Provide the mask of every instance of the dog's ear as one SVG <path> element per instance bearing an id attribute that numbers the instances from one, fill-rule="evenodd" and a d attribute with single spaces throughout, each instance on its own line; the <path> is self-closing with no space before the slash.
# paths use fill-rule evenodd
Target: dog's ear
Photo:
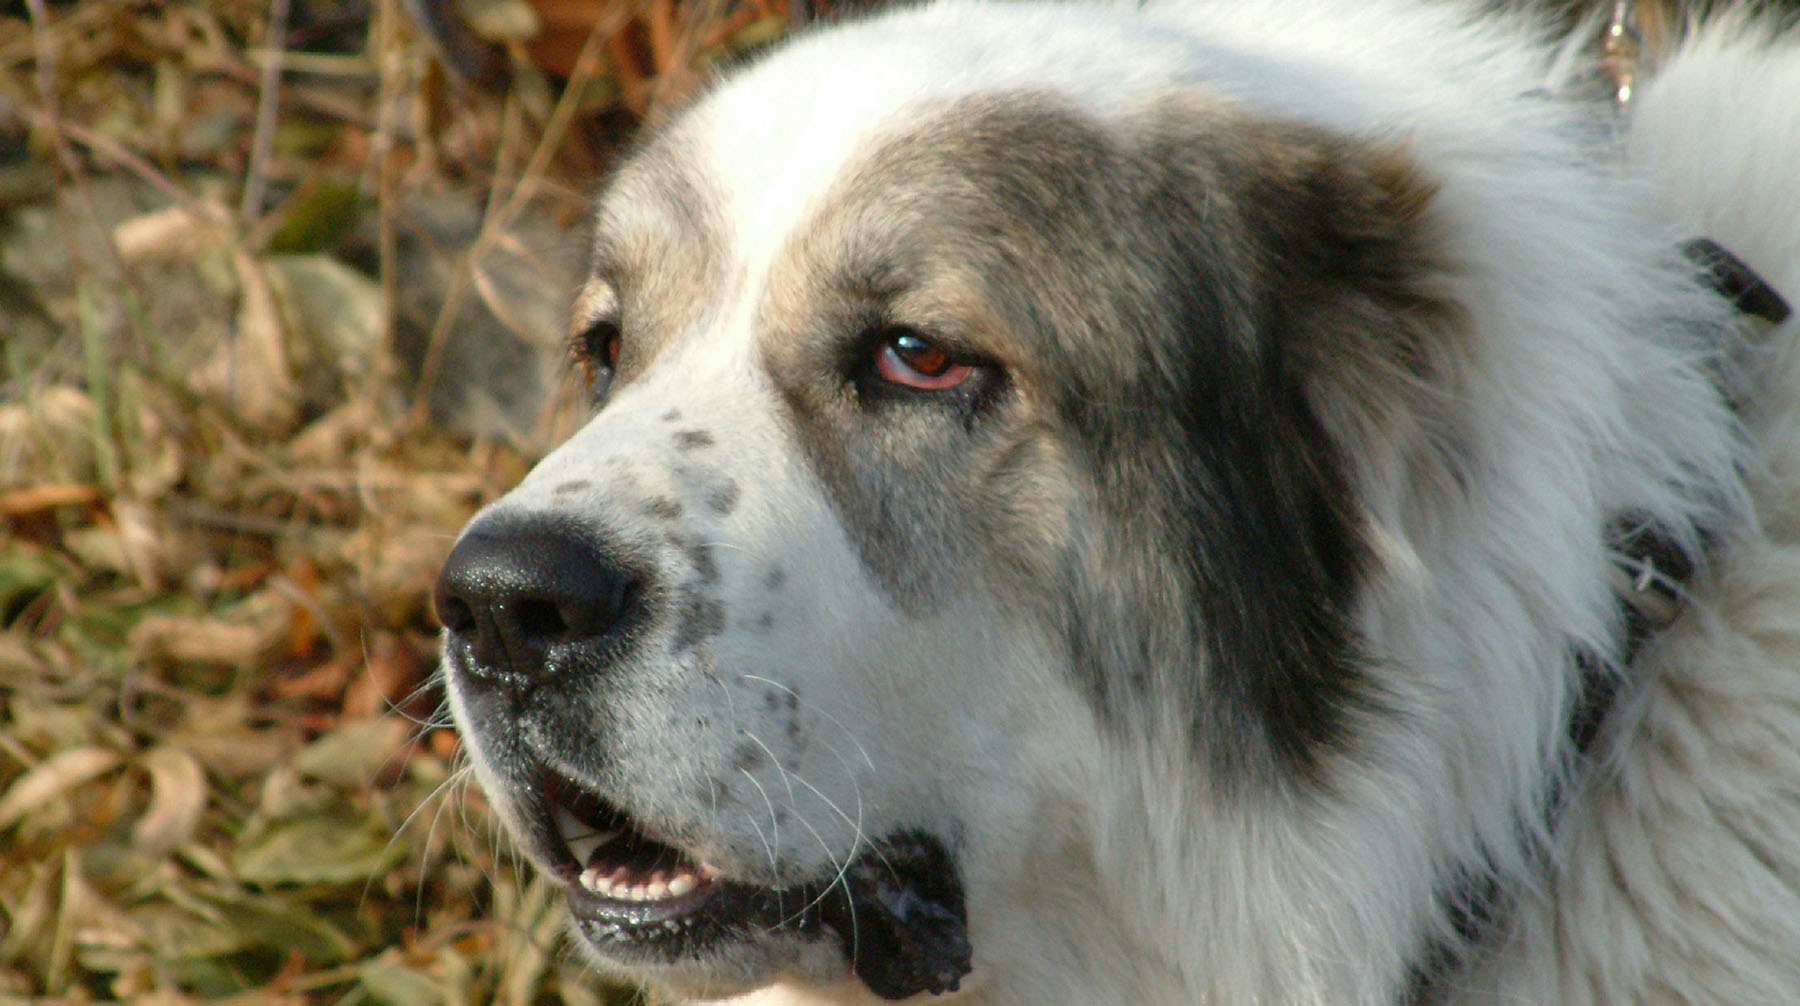
<path id="1" fill-rule="evenodd" d="M 1400 140 L 1370 142 L 1294 121 L 1254 114 L 1215 100 L 1182 94 L 1147 111 L 1140 138 L 1166 193 L 1153 204 L 1160 226 L 1179 251 L 1172 259 L 1193 273 L 1189 285 L 1225 292 L 1204 309 L 1215 317 L 1188 322 L 1220 330 L 1248 350 L 1278 396 L 1292 390 L 1340 449 L 1362 459 L 1374 454 L 1441 449 L 1471 348 L 1466 319 L 1457 304 L 1455 272 L 1438 207 L 1440 188 Z"/>
<path id="2" fill-rule="evenodd" d="M 1266 240 L 1257 309 L 1262 339 L 1300 386 L 1306 401 L 1339 448 L 1352 454 L 1363 468 L 1380 460 L 1411 466 L 1442 462 L 1441 451 L 1454 445 L 1454 404 L 1468 364 L 1467 321 L 1454 296 L 1454 272 L 1434 204 L 1440 190 L 1403 147 L 1364 144 L 1331 137 L 1290 136 L 1271 153 L 1286 160 L 1287 169 L 1258 174 L 1266 188 L 1245 207 Z M 1366 469 L 1351 477 L 1380 477 Z"/>
<path id="3" fill-rule="evenodd" d="M 1360 712 L 1379 704 L 1356 645 L 1354 602 L 1371 565 L 1385 563 L 1387 535 L 1370 534 L 1405 486 L 1449 470 L 1443 448 L 1452 447 L 1459 358 L 1468 352 L 1434 221 L 1437 188 L 1401 149 L 1369 146 L 1313 127 L 1182 97 L 1147 112 L 1132 140 L 1145 172 L 1138 221 L 1160 314 L 1145 323 L 1169 326 L 1166 338 L 1144 340 L 1174 353 L 1155 362 L 1173 382 L 1167 413 L 1187 449 L 1174 469 L 1175 499 L 1191 501 L 1182 523 L 1212 680 L 1209 713 L 1259 725 L 1285 778 L 1317 776 L 1326 752 L 1352 744 Z M 1219 751 L 1218 758 L 1250 767 L 1269 763 L 1243 751 Z M 1199 735 L 1241 737 L 1244 731 L 1201 725 Z"/>

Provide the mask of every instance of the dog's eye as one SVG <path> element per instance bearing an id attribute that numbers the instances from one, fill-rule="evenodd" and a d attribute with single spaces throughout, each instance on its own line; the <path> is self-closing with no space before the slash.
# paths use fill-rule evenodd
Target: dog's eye
<path id="1" fill-rule="evenodd" d="M 877 350 L 875 364 L 877 373 L 886 381 L 923 390 L 939 390 L 955 387 L 967 381 L 975 371 L 974 366 L 958 360 L 953 354 L 915 330 L 897 327 L 886 333 Z"/>
<path id="2" fill-rule="evenodd" d="M 617 365 L 621 349 L 622 337 L 619 323 L 612 319 L 601 319 L 577 331 L 570 341 L 571 357 L 581 371 L 591 393 L 596 397 L 603 395 Z"/>

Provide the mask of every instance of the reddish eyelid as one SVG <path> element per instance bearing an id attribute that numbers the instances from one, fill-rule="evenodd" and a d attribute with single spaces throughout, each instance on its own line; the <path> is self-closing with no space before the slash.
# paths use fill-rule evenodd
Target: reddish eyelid
<path id="1" fill-rule="evenodd" d="M 913 368 L 904 361 L 892 345 L 884 345 L 876 356 L 876 371 L 884 380 L 910 387 L 926 390 L 941 390 L 957 386 L 967 380 L 973 372 L 973 366 L 961 364 L 952 365 L 936 375 L 927 374 Z"/>

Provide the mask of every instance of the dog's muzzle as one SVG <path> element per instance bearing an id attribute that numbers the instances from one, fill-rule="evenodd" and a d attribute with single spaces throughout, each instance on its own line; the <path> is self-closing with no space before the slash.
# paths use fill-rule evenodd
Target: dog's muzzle
<path id="1" fill-rule="evenodd" d="M 455 546 L 438 579 L 434 606 L 446 630 L 445 659 L 450 686 L 468 705 L 507 712 L 460 724 L 470 743 L 485 754 L 489 778 L 517 839 L 539 865 L 565 883 L 574 926 L 599 955 L 626 966 L 704 960 L 709 953 L 776 934 L 838 941 L 852 970 L 873 992 L 889 1000 L 954 990 L 972 965 L 964 899 L 954 862 L 937 838 L 907 830 L 870 843 L 828 876 L 772 886 L 733 878 L 729 869 L 704 861 L 667 832 L 632 815 L 630 780 L 608 786 L 560 767 L 592 760 L 593 751 L 539 750 L 559 744 L 530 729 L 549 707 L 567 716 L 580 697 L 608 691 L 607 677 L 621 672 L 654 633 L 660 596 L 653 568 L 605 545 L 578 524 L 499 510 L 477 518 Z M 607 747 L 605 735 L 567 739 L 562 748 Z"/>

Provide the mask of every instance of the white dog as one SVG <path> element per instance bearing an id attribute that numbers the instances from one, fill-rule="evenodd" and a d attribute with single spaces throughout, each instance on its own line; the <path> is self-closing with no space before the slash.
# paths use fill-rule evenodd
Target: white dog
<path id="1" fill-rule="evenodd" d="M 530 859 L 566 883 L 573 931 L 597 966 L 683 998 L 842 1004 L 908 999 L 983 1004 L 1800 1002 L 1800 422 L 1792 321 L 1754 334 L 1721 286 L 1772 320 L 1800 286 L 1800 46 L 1742 18 L 1696 28 L 1614 128 L 1610 109 L 1558 97 L 1560 59 L 1524 25 L 1454 6 L 1398 0 L 1221 0 L 1136 7 L 953 2 L 808 34 L 719 87 L 646 142 L 604 193 L 574 340 L 594 375 L 594 419 L 465 530 L 439 584 L 450 697 L 481 781 Z M 1767 281 L 1714 253 L 1703 268 L 1677 248 L 1689 238 L 1714 239 Z"/>

